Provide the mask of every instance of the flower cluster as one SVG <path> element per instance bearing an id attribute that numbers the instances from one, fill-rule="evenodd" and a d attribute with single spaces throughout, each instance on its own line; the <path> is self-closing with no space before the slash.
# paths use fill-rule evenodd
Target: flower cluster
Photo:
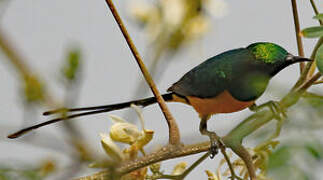
<path id="1" fill-rule="evenodd" d="M 110 115 L 111 120 L 115 123 L 113 125 L 110 129 L 110 134 L 104 133 L 100 134 L 101 138 L 101 142 L 102 146 L 111 159 L 117 162 L 132 159 L 137 157 L 139 151 L 145 154 L 143 148 L 147 144 L 151 141 L 153 137 L 154 131 L 150 130 L 144 128 L 144 121 L 142 113 L 140 108 L 134 105 L 132 106 L 136 111 L 141 121 L 142 129 L 143 130 L 139 130 L 136 125 L 130 123 L 120 117 L 114 115 Z M 130 146 L 121 151 L 120 147 L 114 142 L 118 142 L 130 145 Z"/>

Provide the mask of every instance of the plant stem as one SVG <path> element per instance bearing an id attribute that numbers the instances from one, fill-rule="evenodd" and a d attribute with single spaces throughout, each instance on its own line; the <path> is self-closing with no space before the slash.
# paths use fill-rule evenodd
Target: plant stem
<path id="1" fill-rule="evenodd" d="M 230 171 L 231 175 L 231 180 L 235 180 L 237 178 L 239 180 L 241 180 L 241 178 L 236 175 L 234 169 L 233 165 L 230 160 L 230 159 L 225 150 L 226 149 L 221 148 L 221 151 L 226 161 Z"/>
<path id="2" fill-rule="evenodd" d="M 294 90 L 304 83 L 304 82 L 307 78 L 310 70 L 313 63 L 314 62 L 311 62 L 307 63 L 304 69 L 304 70 L 296 83 L 293 87 L 292 90 Z M 323 37 L 321 37 L 317 42 L 315 45 L 310 58 L 312 60 L 316 59 L 315 58 L 316 53 L 318 49 L 323 43 Z"/>
<path id="3" fill-rule="evenodd" d="M 298 14 L 296 0 L 291 0 L 292 6 L 293 14 L 295 29 L 297 43 L 298 51 L 299 56 L 305 57 L 304 56 L 304 52 L 302 40 L 300 34 L 300 26 Z M 300 71 L 302 72 L 304 68 L 304 66 L 305 66 L 303 62 L 301 63 L 300 64 Z"/>
<path id="4" fill-rule="evenodd" d="M 156 98 L 159 105 L 164 115 L 168 125 L 169 129 L 169 144 L 174 145 L 179 145 L 180 143 L 180 133 L 177 124 L 175 120 L 169 111 L 167 106 L 156 86 L 147 69 L 144 63 L 143 62 L 141 57 L 130 36 L 126 29 L 125 25 L 123 24 L 122 20 L 117 11 L 112 1 L 113 0 L 106 0 L 106 2 L 112 13 L 129 47 L 134 57 L 137 62 L 144 77 L 153 93 Z"/>
<path id="5" fill-rule="evenodd" d="M 9 42 L 9 40 L 5 38 L 8 36 L 3 32 L 2 28 L 0 28 L 0 47 L 8 58 L 7 58 L 15 68 L 20 74 L 22 77 L 23 78 L 30 75 L 31 73 L 30 69 L 27 66 L 21 59 L 21 57 L 15 52 L 17 52 Z"/>
<path id="6" fill-rule="evenodd" d="M 319 13 L 319 12 L 316 5 L 315 4 L 314 0 L 310 0 L 311 5 L 314 11 L 315 15 L 318 15 Z M 321 20 L 319 20 L 320 25 L 323 25 L 323 21 Z"/>
<path id="7" fill-rule="evenodd" d="M 322 76 L 320 72 L 318 72 L 313 76 L 300 87 L 298 91 L 303 93 L 304 92 L 312 85 Z"/>
<path id="8" fill-rule="evenodd" d="M 323 80 L 320 80 L 313 83 L 313 84 L 317 85 L 318 84 L 322 84 L 323 82 Z"/>
<path id="9" fill-rule="evenodd" d="M 311 65 L 307 76 L 308 77 L 314 76 L 313 75 L 316 69 L 316 65 L 315 61 L 313 62 L 308 63 Z M 314 48 L 313 52 L 316 52 L 318 48 L 322 45 L 323 41 L 323 37 L 321 37 L 317 42 Z M 311 55 L 311 59 L 314 60 L 315 60 L 316 53 L 312 53 Z"/>
<path id="10" fill-rule="evenodd" d="M 311 66 L 307 77 L 311 77 L 314 73 L 316 69 L 316 63 L 314 62 L 310 64 L 312 65 Z M 315 4 L 314 0 L 310 0 L 310 2 L 312 6 L 313 10 L 316 16 L 317 15 L 319 14 L 319 12 Z M 320 24 L 321 25 L 323 25 L 323 22 L 320 18 L 318 21 Z M 313 58 L 314 60 L 314 57 Z"/>
<path id="11" fill-rule="evenodd" d="M 180 175 L 180 178 L 183 179 L 195 168 L 208 157 L 209 157 L 210 153 L 208 152 L 206 153 L 196 161 L 187 169 L 185 170 L 183 174 Z"/>

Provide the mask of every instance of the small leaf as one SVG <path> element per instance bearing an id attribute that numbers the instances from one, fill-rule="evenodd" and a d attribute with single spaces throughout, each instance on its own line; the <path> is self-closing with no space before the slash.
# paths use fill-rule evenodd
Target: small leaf
<path id="1" fill-rule="evenodd" d="M 77 49 L 73 49 L 75 50 L 72 50 L 68 53 L 65 64 L 63 65 L 62 72 L 65 78 L 70 81 L 75 80 L 77 74 L 80 68 L 80 64 L 81 54 L 79 50 Z"/>
<path id="2" fill-rule="evenodd" d="M 321 13 L 313 17 L 313 19 L 323 20 L 323 13 Z"/>
<path id="3" fill-rule="evenodd" d="M 313 142 L 305 145 L 305 148 L 310 154 L 311 155 L 316 159 L 319 160 L 323 158 L 323 148 L 322 144 L 319 143 L 321 142 L 316 142 L 318 141 L 314 142 Z"/>
<path id="4" fill-rule="evenodd" d="M 302 30 L 301 35 L 302 36 L 308 38 L 315 38 L 322 37 L 323 35 L 323 26 L 313 26 L 315 27 L 304 28 L 306 29 Z"/>
<path id="5" fill-rule="evenodd" d="M 317 67 L 321 74 L 323 74 L 323 45 L 321 45 L 318 49 L 316 55 L 315 54 L 315 59 L 317 66 Z"/>

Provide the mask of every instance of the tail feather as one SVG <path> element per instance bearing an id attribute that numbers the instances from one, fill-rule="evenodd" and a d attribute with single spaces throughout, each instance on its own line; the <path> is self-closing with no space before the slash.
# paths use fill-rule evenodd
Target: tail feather
<path id="1" fill-rule="evenodd" d="M 69 109 L 63 108 L 45 112 L 44 111 L 43 115 L 49 115 L 53 114 L 69 112 L 82 111 L 89 111 L 87 112 L 73 114 L 57 118 L 41 123 L 20 130 L 7 136 L 11 139 L 20 137 L 20 136 L 33 130 L 47 125 L 66 120 L 72 119 L 78 117 L 89 115 L 96 114 L 118 110 L 126 108 L 128 108 L 133 104 L 144 107 L 148 106 L 157 102 L 156 98 L 154 97 L 150 97 L 143 99 L 137 100 L 121 103 L 109 105 L 98 106 L 79 108 L 73 108 Z M 174 94 L 171 93 L 162 95 L 165 101 L 170 101 L 173 99 L 173 95 Z"/>
<path id="2" fill-rule="evenodd" d="M 156 97 L 150 97 L 148 98 L 137 100 L 121 103 L 109 105 L 95 106 L 90 107 L 74 108 L 66 109 L 68 108 L 62 108 L 54 110 L 44 112 L 43 115 L 45 115 L 45 116 L 59 113 L 66 112 L 84 111 L 95 110 L 104 109 L 109 111 L 118 110 L 126 108 L 129 108 L 131 105 L 132 104 L 139 106 L 145 107 L 155 103 L 157 102 Z M 168 93 L 170 94 L 166 94 L 162 95 L 165 101 L 169 101 L 173 99 L 172 93 Z"/>

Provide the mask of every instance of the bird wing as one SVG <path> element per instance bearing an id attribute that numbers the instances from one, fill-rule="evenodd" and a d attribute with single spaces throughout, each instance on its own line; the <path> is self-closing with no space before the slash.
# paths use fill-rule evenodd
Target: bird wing
<path id="1" fill-rule="evenodd" d="M 243 65 L 243 62 L 253 57 L 247 49 L 243 48 L 238 49 L 230 50 L 208 59 L 188 72 L 177 82 L 172 85 L 167 91 L 172 92 L 182 96 L 193 96 L 203 98 L 210 98 L 215 97 L 222 92 L 227 89 L 231 81 L 241 74 L 241 70 L 239 71 L 240 66 Z"/>

